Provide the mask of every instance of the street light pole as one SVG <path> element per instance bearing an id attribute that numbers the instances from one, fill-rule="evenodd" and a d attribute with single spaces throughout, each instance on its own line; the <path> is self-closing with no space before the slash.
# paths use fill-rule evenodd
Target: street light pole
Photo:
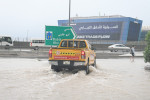
<path id="1" fill-rule="evenodd" d="M 70 17 L 71 5 L 71 0 L 69 0 L 69 27 L 70 25 Z"/>
<path id="2" fill-rule="evenodd" d="M 28 34 L 29 30 L 27 30 L 27 35 L 26 40 L 28 43 Z"/>

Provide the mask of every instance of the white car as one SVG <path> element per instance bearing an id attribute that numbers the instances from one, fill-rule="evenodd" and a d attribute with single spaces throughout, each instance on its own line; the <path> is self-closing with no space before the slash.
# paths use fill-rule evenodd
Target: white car
<path id="1" fill-rule="evenodd" d="M 129 52 L 130 51 L 130 47 L 128 47 L 122 44 L 114 44 L 109 46 L 108 45 L 108 49 L 112 52 L 114 51 L 117 52 L 118 50 L 125 51 Z"/>

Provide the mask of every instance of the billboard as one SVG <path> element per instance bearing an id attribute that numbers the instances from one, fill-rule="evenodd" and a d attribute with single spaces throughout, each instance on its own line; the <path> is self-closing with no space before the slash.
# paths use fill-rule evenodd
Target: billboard
<path id="1" fill-rule="evenodd" d="M 56 46 L 58 46 L 61 40 L 64 39 L 75 39 L 76 38 L 76 34 L 73 29 L 72 27 L 58 26 L 45 26 L 45 45 Z"/>
<path id="2" fill-rule="evenodd" d="M 82 39 L 92 39 L 107 40 L 120 40 L 121 35 L 122 31 L 123 22 L 118 22 L 114 21 L 116 22 L 93 22 L 79 23 L 75 23 L 71 25 L 75 31 L 77 35 L 77 38 Z"/>

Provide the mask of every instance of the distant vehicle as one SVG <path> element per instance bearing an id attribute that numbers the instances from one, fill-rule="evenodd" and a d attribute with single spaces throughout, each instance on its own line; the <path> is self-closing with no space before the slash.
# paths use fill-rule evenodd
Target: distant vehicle
<path id="1" fill-rule="evenodd" d="M 72 70 L 76 69 L 85 70 L 86 74 L 90 73 L 89 72 L 89 66 L 91 65 L 95 67 L 96 67 L 96 53 L 94 52 L 94 48 L 91 46 L 87 40 L 75 39 L 65 39 L 61 40 L 61 41 L 58 47 L 59 48 L 50 48 L 49 53 L 49 61 L 51 65 L 51 69 L 52 69 L 57 72 L 62 70 L 63 69 L 67 69 Z"/>
<path id="2" fill-rule="evenodd" d="M 12 47 L 13 45 L 12 38 L 9 36 L 0 36 L 0 46 L 5 46 L 5 49 L 9 49 L 11 45 Z"/>
<path id="3" fill-rule="evenodd" d="M 130 48 L 122 44 L 115 44 L 108 46 L 108 48 L 112 53 L 113 51 L 116 52 L 120 50 L 121 51 L 128 51 L 126 52 L 130 51 Z"/>
<path id="4" fill-rule="evenodd" d="M 34 50 L 38 50 L 40 46 L 41 47 L 45 46 L 45 39 L 31 39 L 30 46 L 33 47 Z"/>

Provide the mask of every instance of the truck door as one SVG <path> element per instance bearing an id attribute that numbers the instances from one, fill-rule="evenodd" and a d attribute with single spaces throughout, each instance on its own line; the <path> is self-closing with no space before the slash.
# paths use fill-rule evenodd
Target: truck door
<path id="1" fill-rule="evenodd" d="M 87 44 L 89 49 L 90 57 L 89 55 L 90 64 L 93 64 L 94 62 L 94 50 L 92 50 L 92 48 L 89 42 L 87 42 Z"/>

